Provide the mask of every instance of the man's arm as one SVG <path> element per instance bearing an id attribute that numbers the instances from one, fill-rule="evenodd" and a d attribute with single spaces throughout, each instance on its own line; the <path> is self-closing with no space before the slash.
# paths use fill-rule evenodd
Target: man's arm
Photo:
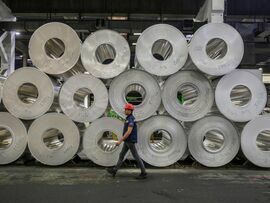
<path id="1" fill-rule="evenodd" d="M 129 126 L 127 130 L 123 136 L 116 144 L 116 145 L 120 145 L 124 140 L 126 140 L 131 133 L 133 128 L 133 126 Z"/>

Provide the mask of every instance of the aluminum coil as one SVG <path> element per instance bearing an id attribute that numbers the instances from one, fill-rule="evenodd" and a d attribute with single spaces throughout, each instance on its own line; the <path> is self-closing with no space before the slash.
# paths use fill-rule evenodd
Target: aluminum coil
<path id="1" fill-rule="evenodd" d="M 209 167 L 217 167 L 222 166 L 230 162 L 237 154 L 239 150 L 240 146 L 240 139 L 237 131 L 233 124 L 226 119 L 222 117 L 218 116 L 208 116 L 196 122 L 192 127 L 189 134 L 188 139 L 188 144 L 189 150 L 194 159 L 203 165 Z"/>
<path id="2" fill-rule="evenodd" d="M 130 58 L 130 50 L 129 45 L 125 38 L 115 31 L 109 30 L 100 30 L 93 33 L 87 37 L 82 46 L 81 57 L 82 62 L 86 70 L 90 73 L 96 77 L 105 79 L 112 78 L 118 75 L 124 71 L 129 66 Z"/>
<path id="3" fill-rule="evenodd" d="M 266 115 L 256 117 L 256 118 L 247 123 L 242 132 L 241 139 L 241 147 L 244 154 L 249 161 L 256 165 L 260 167 L 270 168 L 270 115 L 268 114 L 264 114 Z"/>
<path id="4" fill-rule="evenodd" d="M 65 82 L 60 91 L 59 100 L 61 108 L 66 115 L 73 120 L 79 122 L 91 122 L 103 115 L 108 105 L 108 93 L 106 88 L 102 81 L 98 79 L 93 76 L 84 74 L 80 74 L 71 77 Z M 94 97 L 92 98 L 86 98 L 88 97 Z"/>
<path id="5" fill-rule="evenodd" d="M 29 44 L 29 55 L 31 59 L 33 64 L 41 70 L 49 74 L 56 75 L 62 74 L 70 70 L 75 66 L 79 59 L 81 50 L 81 43 L 80 39 L 75 31 L 69 26 L 65 24 L 57 22 L 52 22 L 43 25 L 36 30 L 31 37 Z"/>
<path id="6" fill-rule="evenodd" d="M 29 129 L 28 134 L 28 143 L 29 149 L 31 153 L 35 159 L 44 164 L 54 166 L 63 164 L 72 159 L 77 152 L 79 147 L 80 140 L 80 136 L 79 131 L 76 125 L 66 116 L 62 114 L 54 113 L 48 113 L 37 119 L 32 123 Z"/>
<path id="7" fill-rule="evenodd" d="M 212 87 L 210 83 L 206 77 L 200 73 L 195 71 L 180 71 L 169 78 L 165 83 L 162 93 L 162 98 L 163 104 L 168 113 L 172 116 L 178 120 L 185 121 L 194 121 L 199 119 L 206 115 L 211 108 L 213 104 L 214 100 L 214 93 Z M 178 94 L 180 94 L 183 101 L 179 101 Z"/>
<path id="8" fill-rule="evenodd" d="M 267 96 L 266 89 L 262 81 L 258 79 L 258 77 L 252 73 L 242 70 L 236 70 L 231 73 L 222 77 L 218 83 L 215 93 L 215 98 L 216 104 L 220 112 L 229 119 L 233 121 L 240 122 L 245 122 L 250 120 L 254 118 L 263 111 L 267 100 Z M 250 93 L 244 91 L 240 89 L 232 90 L 238 86 L 243 86 L 247 87 Z M 231 98 L 236 100 L 237 104 L 232 102 Z"/>
<path id="9" fill-rule="evenodd" d="M 166 24 L 158 24 L 150 27 L 143 31 L 137 42 L 136 47 L 136 59 L 138 63 L 143 69 L 152 74 L 159 76 L 165 76 L 170 75 L 175 73 L 183 67 L 187 59 L 188 55 L 188 51 L 186 39 L 184 35 L 176 28 L 170 25 Z"/>
<path id="10" fill-rule="evenodd" d="M 189 53 L 193 62 L 201 71 L 206 73 L 210 75 L 223 75 L 228 73 L 235 69 L 240 63 L 242 59 L 244 52 L 244 46 L 243 41 L 239 33 L 231 26 L 227 24 L 221 23 L 208 23 L 197 30 L 191 40 L 189 47 Z"/>
<path id="11" fill-rule="evenodd" d="M 116 165 L 123 145 L 120 145 L 118 148 L 115 144 L 117 140 L 103 138 L 103 133 L 110 132 L 117 136 L 117 139 L 120 140 L 122 136 L 123 124 L 120 120 L 113 118 L 105 117 L 101 117 L 103 118 L 98 119 L 92 123 L 90 125 L 86 130 L 83 137 L 83 153 L 91 160 L 96 164 L 107 167 Z"/>
<path id="12" fill-rule="evenodd" d="M 131 70 L 125 72 L 121 74 L 113 80 L 110 86 L 109 93 L 109 100 L 112 107 L 115 112 L 123 118 L 127 117 L 124 113 L 124 106 L 127 102 L 125 98 L 128 92 L 133 91 L 139 92 L 142 96 L 143 99 L 141 104 L 135 106 L 134 115 L 137 121 L 143 120 L 149 117 L 155 113 L 159 107 L 161 102 L 161 97 L 160 88 L 157 82 L 151 75 L 144 71 L 140 70 L 131 69 Z"/>
<path id="13" fill-rule="evenodd" d="M 148 163 L 154 166 L 159 167 L 165 167 L 175 163 L 183 156 L 186 151 L 187 147 L 187 138 L 184 130 L 180 123 L 174 119 L 168 116 L 153 116 L 143 122 L 139 129 L 138 146 L 137 144 L 138 152 L 143 160 Z"/>
<path id="14" fill-rule="evenodd" d="M 42 115 L 49 110 L 53 102 L 54 98 L 54 88 L 51 80 L 46 74 L 35 68 L 29 67 L 24 67 L 17 70 L 8 77 L 4 84 L 3 95 L 3 102 L 8 111 L 13 115 L 17 117 L 22 119 L 29 120 L 36 118 Z"/>
<path id="15" fill-rule="evenodd" d="M 22 155 L 26 148 L 27 144 L 27 132 L 25 127 L 23 123 L 18 119 L 10 114 L 6 112 L 0 112 L 0 163 L 1 165 L 6 164 L 8 164 L 15 161 Z"/>

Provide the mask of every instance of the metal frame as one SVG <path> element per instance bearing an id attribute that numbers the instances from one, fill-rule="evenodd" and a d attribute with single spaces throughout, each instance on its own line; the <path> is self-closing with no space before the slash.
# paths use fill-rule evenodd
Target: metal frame
<path id="1" fill-rule="evenodd" d="M 0 37 L 0 75 L 4 75 L 6 76 L 11 74 L 15 69 L 15 32 L 13 31 L 5 31 Z M 13 16 L 10 9 L 0 0 L 0 21 L 5 21 L 3 22 L 10 21 L 16 21 L 16 17 Z"/>
<path id="2" fill-rule="evenodd" d="M 213 23 L 222 23 L 224 20 L 224 16 L 225 0 L 205 0 L 205 2 L 201 8 L 200 9 L 195 19 L 195 21 L 203 22 L 207 21 Z"/>

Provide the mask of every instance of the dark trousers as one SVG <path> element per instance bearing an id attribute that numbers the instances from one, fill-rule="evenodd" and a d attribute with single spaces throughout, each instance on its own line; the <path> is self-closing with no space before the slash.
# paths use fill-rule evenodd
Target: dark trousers
<path id="1" fill-rule="evenodd" d="M 129 150 L 130 150 L 137 163 L 141 170 L 141 173 L 146 173 L 145 167 L 142 160 L 141 159 L 138 154 L 137 150 L 135 146 L 135 143 L 128 142 L 124 142 L 124 145 L 121 152 L 119 156 L 119 159 L 116 166 L 115 165 L 114 170 L 117 171 L 121 166 L 126 155 L 128 151 Z"/>

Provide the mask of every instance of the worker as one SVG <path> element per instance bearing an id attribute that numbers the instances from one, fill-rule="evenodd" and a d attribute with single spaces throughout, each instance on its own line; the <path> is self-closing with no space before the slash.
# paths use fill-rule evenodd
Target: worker
<path id="1" fill-rule="evenodd" d="M 118 146 L 122 144 L 123 141 L 125 143 L 124 144 L 121 152 L 119 156 L 119 159 L 116 165 L 116 166 L 107 169 L 108 173 L 109 173 L 114 177 L 121 166 L 126 155 L 128 151 L 129 150 L 130 150 L 141 170 L 141 174 L 135 178 L 138 179 L 143 179 L 147 178 L 147 175 L 144 164 L 140 157 L 139 156 L 137 151 L 135 145 L 137 142 L 137 126 L 135 121 L 135 117 L 133 116 L 134 106 L 133 104 L 127 103 L 124 107 L 126 118 L 124 125 L 123 132 L 123 137 L 115 144 Z"/>

